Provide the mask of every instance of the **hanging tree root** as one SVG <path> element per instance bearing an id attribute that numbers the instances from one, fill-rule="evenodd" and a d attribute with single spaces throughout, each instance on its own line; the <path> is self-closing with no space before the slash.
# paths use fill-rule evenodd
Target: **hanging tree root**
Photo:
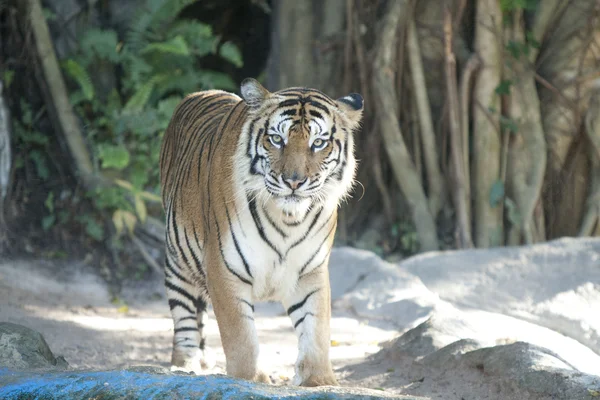
<path id="1" fill-rule="evenodd" d="M 455 178 L 454 197 L 454 201 L 457 212 L 459 247 L 465 248 L 469 248 L 473 247 L 469 214 L 470 197 L 466 189 L 467 177 L 465 171 L 465 167 L 463 151 L 461 125 L 459 119 L 459 107 L 458 92 L 456 78 L 456 61 L 452 49 L 452 21 L 450 9 L 446 3 L 444 14 L 445 62 L 446 83 L 447 87 L 449 112 L 450 140 L 452 152 L 453 169 Z"/>
<path id="2" fill-rule="evenodd" d="M 432 214 L 428 207 L 428 202 L 411 158 L 403 138 L 397 116 L 398 104 L 393 75 L 397 42 L 397 32 L 399 27 L 404 25 L 409 5 L 409 0 L 398 0 L 389 3 L 381 28 L 379 39 L 375 52 L 372 81 L 373 87 L 373 96 L 387 153 L 396 179 L 409 205 L 421 246 L 422 251 L 436 250 L 439 248 L 435 222 Z"/>
<path id="3" fill-rule="evenodd" d="M 423 145 L 423 152 L 427 176 L 429 200 L 429 208 L 434 217 L 436 216 L 441 209 L 445 200 L 445 184 L 438 163 L 438 158 L 436 141 L 432 118 L 431 109 L 427 92 L 427 88 L 415 23 L 414 19 L 410 18 L 407 24 L 408 26 L 407 40 L 408 58 L 410 66 L 413 83 L 413 88 L 418 114 L 421 131 L 421 137 Z"/>
<path id="4" fill-rule="evenodd" d="M 579 236 L 587 236 L 594 235 L 600 225 L 600 91 L 597 90 L 592 94 L 587 112 L 585 120 L 585 132 L 591 144 L 591 159 L 592 163 L 591 174 L 592 181 L 590 194 L 587 200 L 587 209 L 579 232 Z"/>

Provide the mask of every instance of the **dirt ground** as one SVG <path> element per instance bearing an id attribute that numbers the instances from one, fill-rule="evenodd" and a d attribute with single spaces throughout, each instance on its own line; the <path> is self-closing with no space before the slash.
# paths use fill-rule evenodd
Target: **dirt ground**
<path id="1" fill-rule="evenodd" d="M 172 335 L 172 323 L 160 277 L 144 282 L 130 282 L 124 286 L 121 300 L 116 304 L 111 300 L 104 282 L 94 272 L 92 267 L 82 262 L 60 263 L 45 261 L 0 261 L 0 320 L 21 324 L 41 332 L 56 355 L 63 355 L 72 368 L 102 370 L 138 365 L 154 365 L 169 366 Z M 381 389 L 387 392 L 424 396 L 432 399 L 457 400 L 504 399 L 535 400 L 543 398 L 520 392 L 515 388 L 482 377 L 482 372 L 468 368 L 451 371 L 440 371 L 417 364 L 409 357 L 370 356 L 381 349 L 380 344 L 398 336 L 400 332 L 382 323 L 375 327 L 334 309 L 332 321 L 332 343 L 331 356 L 335 371 L 342 385 Z M 296 355 L 296 340 L 290 322 L 281 306 L 274 304 L 264 304 L 257 307 L 256 322 L 261 345 L 260 364 L 276 384 L 287 384 L 293 376 L 293 365 Z M 224 359 L 214 315 L 211 314 L 207 328 L 207 341 L 216 359 L 216 368 L 209 373 L 223 373 Z"/>

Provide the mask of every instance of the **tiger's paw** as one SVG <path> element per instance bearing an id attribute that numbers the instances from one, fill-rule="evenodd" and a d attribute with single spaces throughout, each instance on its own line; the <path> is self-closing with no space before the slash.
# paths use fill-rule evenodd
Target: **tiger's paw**
<path id="1" fill-rule="evenodd" d="M 192 372 L 197 375 L 202 375 L 206 373 L 215 366 L 216 362 L 214 354 L 198 349 L 194 349 L 190 351 L 190 349 L 175 349 L 172 354 L 171 371 L 175 371 Z"/>
<path id="2" fill-rule="evenodd" d="M 297 363 L 296 370 L 296 374 L 293 381 L 294 385 L 307 387 L 324 386 L 340 386 L 332 370 L 329 361 L 325 364 L 321 363 L 312 363 L 305 359 Z"/>
<path id="3" fill-rule="evenodd" d="M 326 375 L 311 375 L 300 382 L 299 386 L 309 387 L 324 386 L 339 386 L 339 384 L 333 373 Z"/>
<path id="4" fill-rule="evenodd" d="M 252 378 L 253 381 L 261 383 L 272 384 L 272 382 L 270 378 L 267 374 L 262 371 L 258 371 L 255 376 L 253 380 Z"/>

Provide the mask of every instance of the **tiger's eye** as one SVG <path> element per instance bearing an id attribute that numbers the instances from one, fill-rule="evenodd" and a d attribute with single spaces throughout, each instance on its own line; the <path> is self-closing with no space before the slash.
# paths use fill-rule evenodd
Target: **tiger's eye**
<path id="1" fill-rule="evenodd" d="M 279 135 L 270 135 L 270 137 L 269 137 L 272 143 L 276 146 L 280 146 L 282 143 L 283 142 L 283 138 Z"/>
<path id="2" fill-rule="evenodd" d="M 322 146 L 323 142 L 323 140 L 321 139 L 317 139 L 313 141 L 313 146 L 317 147 L 317 148 Z"/>

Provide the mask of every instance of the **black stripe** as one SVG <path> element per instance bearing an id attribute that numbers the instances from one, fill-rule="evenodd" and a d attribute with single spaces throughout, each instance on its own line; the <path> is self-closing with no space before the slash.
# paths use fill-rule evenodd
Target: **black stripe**
<path id="1" fill-rule="evenodd" d="M 170 261 L 168 257 L 166 257 L 165 260 L 165 266 L 168 271 L 178 279 L 183 282 L 189 284 L 191 284 L 185 277 L 175 270 L 176 269 L 172 266 Z"/>
<path id="2" fill-rule="evenodd" d="M 175 299 L 169 299 L 168 301 L 170 309 L 173 310 L 174 308 L 178 306 L 184 309 L 190 313 L 193 314 L 195 314 L 195 312 L 187 305 L 179 300 Z"/>
<path id="3" fill-rule="evenodd" d="M 190 244 L 187 232 L 185 226 L 184 229 L 184 238 L 188 249 L 192 256 L 194 260 L 196 268 L 203 276 L 205 275 L 203 270 L 202 269 L 202 265 L 200 260 L 198 256 L 194 251 Z"/>
<path id="4" fill-rule="evenodd" d="M 323 119 L 323 118 L 322 114 L 314 110 L 309 110 L 309 114 L 315 117 Z"/>
<path id="5" fill-rule="evenodd" d="M 335 228 L 336 227 L 336 223 L 334 223 L 328 234 L 325 237 L 321 243 L 317 248 L 317 249 L 312 255 L 306 263 L 304 264 L 299 273 L 300 277 L 304 271 L 314 259 L 316 256 L 320 251 L 322 247 L 331 234 Z"/>
<path id="6" fill-rule="evenodd" d="M 330 115 L 330 112 L 328 108 L 320 103 L 312 100 L 307 103 L 311 106 L 317 108 L 324 112 L 325 114 Z"/>
<path id="7" fill-rule="evenodd" d="M 296 322 L 294 325 L 294 329 L 296 329 L 303 321 L 304 323 L 305 318 L 310 315 L 310 316 L 314 316 L 314 314 L 310 312 L 307 312 L 305 315 L 298 320 Z"/>
<path id="8" fill-rule="evenodd" d="M 263 212 L 266 218 L 269 223 L 283 238 L 287 238 L 288 235 L 276 224 L 270 216 L 266 209 L 263 206 Z"/>
<path id="9" fill-rule="evenodd" d="M 277 107 L 279 108 L 295 106 L 298 106 L 301 101 L 297 99 L 289 99 L 280 102 Z"/>
<path id="10" fill-rule="evenodd" d="M 178 320 L 178 322 L 189 320 L 193 320 L 196 321 L 196 316 L 186 316 L 188 317 L 184 317 Z"/>
<path id="11" fill-rule="evenodd" d="M 176 224 L 175 225 L 176 215 L 176 206 L 175 204 L 172 208 L 172 212 L 171 212 L 173 223 L 172 227 L 172 231 L 175 237 L 175 244 L 177 249 L 180 254 L 183 261 L 186 265 L 187 267 L 191 269 L 191 265 L 181 245 L 180 239 L 179 236 L 179 230 Z"/>
<path id="12" fill-rule="evenodd" d="M 315 216 L 309 227 L 304 234 L 304 235 L 291 245 L 286 252 L 286 256 L 288 255 L 290 250 L 302 243 L 308 236 L 315 225 L 321 214 L 323 209 L 321 208 L 315 215 Z"/>
<path id="13" fill-rule="evenodd" d="M 283 256 L 270 240 L 266 237 L 265 230 L 257 210 L 255 200 L 247 197 L 248 205 L 249 203 L 249 208 L 257 229 L 260 237 L 272 250 L 276 252 L 279 257 L 279 261 L 282 262 L 283 260 Z"/>
<path id="14" fill-rule="evenodd" d="M 324 265 L 330 254 L 331 250 L 327 253 L 327 255 L 326 256 L 320 264 L 315 267 L 309 272 L 305 274 L 302 274 L 303 270 L 300 271 L 298 279 L 299 280 L 316 270 L 320 268 Z"/>
<path id="15" fill-rule="evenodd" d="M 319 291 L 321 289 L 316 289 L 311 292 L 307 294 L 303 300 L 293 305 L 288 308 L 287 313 L 289 316 L 290 314 L 304 306 L 310 296 Z"/>
<path id="16" fill-rule="evenodd" d="M 296 116 L 297 114 L 297 109 L 293 108 L 286 110 L 280 114 L 283 116 L 283 115 L 288 116 Z"/>
<path id="17" fill-rule="evenodd" d="M 241 259 L 247 273 L 250 277 L 250 278 L 254 278 L 250 270 L 250 267 L 239 245 L 239 243 L 235 234 L 233 226 L 231 220 L 229 212 L 227 207 L 225 207 L 226 213 L 231 235 L 237 252 Z"/>
<path id="18" fill-rule="evenodd" d="M 182 288 L 173 284 L 166 279 L 165 280 L 165 286 L 169 289 L 178 293 L 188 299 L 194 304 L 196 300 L 195 299 L 192 295 Z"/>
<path id="19" fill-rule="evenodd" d="M 220 229 L 217 220 L 216 215 L 213 214 L 215 221 L 215 225 L 217 229 L 217 235 L 220 253 L 224 264 L 230 273 L 231 273 L 239 279 L 244 283 L 252 286 L 252 282 L 243 277 L 233 270 L 225 258 L 225 255 L 224 255 L 222 242 Z"/>
<path id="20" fill-rule="evenodd" d="M 238 299 L 242 302 L 246 304 L 250 307 L 253 312 L 254 312 L 255 309 L 253 304 L 249 302 L 248 301 L 243 299 Z"/>
<path id="21" fill-rule="evenodd" d="M 198 332 L 198 328 L 196 327 L 179 327 L 181 328 L 176 328 L 174 329 L 174 333 L 187 332 Z"/>

